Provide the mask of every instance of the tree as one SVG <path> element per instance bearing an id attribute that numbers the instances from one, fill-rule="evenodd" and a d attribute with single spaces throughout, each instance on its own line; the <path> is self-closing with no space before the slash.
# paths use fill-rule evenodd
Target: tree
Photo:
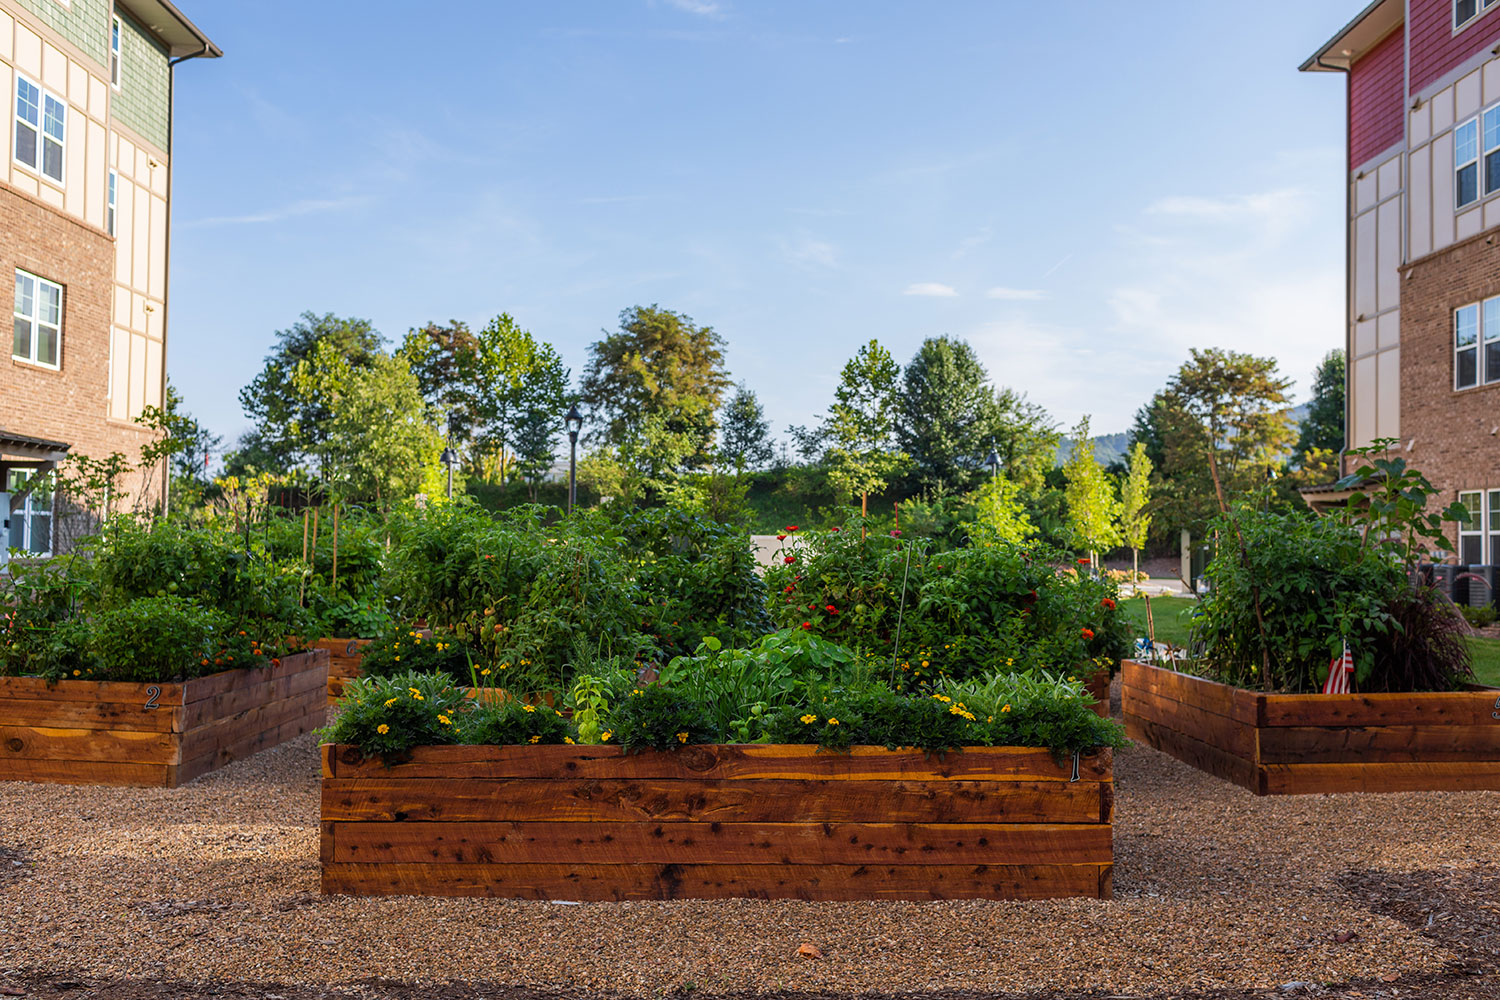
<path id="1" fill-rule="evenodd" d="M 903 371 L 897 431 L 902 449 L 911 456 L 911 474 L 919 487 L 940 492 L 962 492 L 972 488 L 985 471 L 984 462 L 1001 428 L 1000 400 L 987 384 L 988 375 L 971 346 L 964 341 L 945 336 L 926 339 Z"/>
<path id="2" fill-rule="evenodd" d="M 431 415 L 417 380 L 403 357 L 376 354 L 369 365 L 353 365 L 332 344 L 319 344 L 308 359 L 300 362 L 291 380 L 295 398 L 305 406 L 320 405 L 328 414 L 327 424 L 313 451 L 324 482 L 344 499 L 369 500 L 381 505 L 422 492 L 436 493 L 442 487 L 438 467 L 443 438 L 430 421 Z"/>
<path id="3" fill-rule="evenodd" d="M 556 457 L 555 446 L 563 415 L 569 404 L 568 384 L 571 373 L 551 344 L 541 343 L 531 349 L 526 370 L 520 381 L 509 432 L 517 458 L 517 471 L 527 480 L 532 500 L 536 501 L 538 484 L 550 469 Z"/>
<path id="4" fill-rule="evenodd" d="M 1061 435 L 1045 408 L 1008 388 L 996 389 L 993 409 L 992 440 L 1006 475 L 1020 487 L 1024 493 L 1035 494 L 1044 490 L 1047 475 L 1055 466 Z"/>
<path id="5" fill-rule="evenodd" d="M 169 503 L 180 508 L 184 501 L 201 498 L 202 492 L 209 484 L 207 464 L 210 451 L 221 446 L 222 438 L 212 433 L 184 410 L 182 397 L 173 384 L 168 380 L 163 407 L 147 406 L 134 422 L 158 432 L 158 436 L 141 448 L 141 468 L 144 493 L 145 483 L 155 479 L 164 464 L 170 474 Z"/>
<path id="6" fill-rule="evenodd" d="M 1064 467 L 1068 527 L 1077 544 L 1089 553 L 1090 565 L 1097 565 L 1097 553 L 1120 543 L 1119 522 L 1122 508 L 1107 477 L 1094 452 L 1089 419 L 1086 415 L 1072 433 L 1073 449 Z"/>
<path id="7" fill-rule="evenodd" d="M 1136 583 L 1139 573 L 1139 550 L 1147 544 L 1151 520 L 1151 516 L 1147 511 L 1151 496 L 1151 478 L 1153 464 L 1147 453 L 1146 443 L 1138 440 L 1130 450 L 1127 471 L 1121 482 L 1121 515 L 1120 519 L 1121 533 L 1124 543 L 1132 548 L 1133 571 L 1132 583 Z"/>
<path id="8" fill-rule="evenodd" d="M 619 330 L 592 344 L 581 387 L 583 400 L 604 420 L 604 427 L 592 437 L 603 444 L 612 445 L 634 463 L 648 483 L 658 485 L 683 471 L 708 465 L 716 424 L 715 415 L 728 380 L 723 361 L 723 339 L 709 327 L 696 325 L 690 317 L 654 306 L 629 308 L 621 313 Z"/>
<path id="9" fill-rule="evenodd" d="M 286 472 L 304 465 L 325 438 L 330 414 L 323 399 L 306 397 L 296 392 L 291 385 L 299 364 L 309 360 L 320 344 L 353 368 L 369 367 L 379 353 L 382 339 L 367 320 L 304 312 L 291 328 L 275 332 L 277 342 L 260 373 L 240 393 L 241 405 L 255 427 L 242 443 L 241 450 L 248 448 L 265 471 Z"/>
<path id="10" fill-rule="evenodd" d="M 828 453 L 830 481 L 839 497 L 860 496 L 862 514 L 868 515 L 868 494 L 882 491 L 908 457 L 895 449 L 896 385 L 901 370 L 887 350 L 872 338 L 844 367 L 826 423 L 831 443 Z"/>
<path id="11" fill-rule="evenodd" d="M 1037 533 L 1020 499 L 1020 488 L 1003 475 L 994 475 L 974 493 L 975 519 L 972 532 L 973 540 L 979 544 L 1001 542 L 1019 545 L 1025 542 Z"/>
<path id="12" fill-rule="evenodd" d="M 1301 424 L 1299 439 L 1296 448 L 1298 455 L 1304 455 L 1317 449 L 1327 452 L 1338 452 L 1345 446 L 1345 402 L 1346 382 L 1345 357 L 1342 350 L 1333 350 L 1326 355 L 1316 370 L 1308 412 Z"/>
<path id="13" fill-rule="evenodd" d="M 718 453 L 721 461 L 733 468 L 754 470 L 765 466 L 773 459 L 774 451 L 763 409 L 755 393 L 740 383 L 735 394 L 724 407 Z"/>

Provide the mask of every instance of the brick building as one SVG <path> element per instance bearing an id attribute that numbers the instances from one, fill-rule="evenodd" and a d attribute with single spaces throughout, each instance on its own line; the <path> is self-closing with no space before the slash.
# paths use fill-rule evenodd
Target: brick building
<path id="1" fill-rule="evenodd" d="M 1500 563 L 1500 242 L 1500 0 L 1375 0 L 1302 65 L 1302 71 L 1342 72 L 1347 85 L 1347 434 L 1350 445 L 1362 446 L 1377 438 L 1397 438 L 1403 455 L 1442 489 L 1444 504 L 1457 498 L 1473 512 L 1454 540 L 1460 563 Z"/>
<path id="2" fill-rule="evenodd" d="M 0 289 L 13 290 L 12 364 L 0 368 L 0 498 L 8 495 L 10 547 L 40 553 L 52 551 L 56 532 L 50 496 L 26 483 L 68 454 L 101 458 L 117 451 L 134 461 L 149 434 L 132 421 L 148 406 L 162 403 L 165 384 L 174 66 L 187 59 L 222 54 L 169 0 L 0 0 L 0 87 L 9 110 L 0 137 Z M 136 492 L 161 488 L 137 478 L 126 487 Z"/>

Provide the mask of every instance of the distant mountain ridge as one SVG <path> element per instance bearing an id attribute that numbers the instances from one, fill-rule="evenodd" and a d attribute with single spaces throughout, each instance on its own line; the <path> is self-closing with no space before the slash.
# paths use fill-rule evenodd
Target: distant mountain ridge
<path id="1" fill-rule="evenodd" d="M 1093 437 L 1094 452 L 1097 461 L 1106 466 L 1117 461 L 1125 463 L 1131 434 L 1127 431 L 1123 431 Z M 1298 431 L 1309 410 L 1310 404 L 1304 403 L 1290 409 L 1291 425 L 1294 432 Z M 1064 464 L 1072 454 L 1074 445 L 1072 439 L 1064 437 L 1059 444 L 1057 459 L 1058 466 Z"/>

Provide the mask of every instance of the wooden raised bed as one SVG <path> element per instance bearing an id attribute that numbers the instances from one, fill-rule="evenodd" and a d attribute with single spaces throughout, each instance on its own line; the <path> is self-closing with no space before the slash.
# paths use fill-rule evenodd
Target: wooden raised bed
<path id="1" fill-rule="evenodd" d="M 1500 689 L 1483 688 L 1447 693 L 1307 695 L 1269 694 L 1241 689 L 1136 661 L 1123 663 L 1122 704 L 1126 729 L 1130 737 L 1261 795 L 1299 793 L 1500 790 Z"/>
<path id="2" fill-rule="evenodd" d="M 0 780 L 175 787 L 226 764 L 301 735 L 321 725 L 326 715 L 327 651 L 311 650 L 282 657 L 277 665 L 225 671 L 179 683 L 155 684 L 69 680 L 52 683 L 34 677 L 0 677 Z"/>
<path id="3" fill-rule="evenodd" d="M 344 687 L 348 680 L 361 676 L 360 669 L 364 649 L 373 640 L 365 639 L 325 638 L 311 644 L 311 648 L 326 650 L 329 655 L 329 666 L 327 688 L 327 701 L 332 703 L 342 696 Z"/>
<path id="4" fill-rule="evenodd" d="M 322 886 L 324 893 L 602 900 L 750 897 L 811 900 L 1108 897 L 1112 896 L 1112 759 L 1109 749 L 1081 759 L 1075 782 L 1071 759 L 1057 764 L 1046 750 L 982 747 L 940 757 L 864 746 L 839 754 L 802 746 L 692 746 L 677 752 L 625 755 L 618 747 L 576 746 L 418 748 L 409 762 L 389 767 L 349 746 L 322 747 Z"/>

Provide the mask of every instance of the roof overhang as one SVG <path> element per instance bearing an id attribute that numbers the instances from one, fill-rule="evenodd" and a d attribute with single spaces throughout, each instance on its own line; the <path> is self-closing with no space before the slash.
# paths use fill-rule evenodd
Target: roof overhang
<path id="1" fill-rule="evenodd" d="M 169 0 L 117 0 L 117 4 L 154 35 L 173 59 L 198 56 L 213 58 L 222 56 L 222 51 Z"/>
<path id="2" fill-rule="evenodd" d="M 24 459 L 30 461 L 57 462 L 66 458 L 71 445 L 67 443 L 13 434 L 0 429 L 0 455 Z"/>
<path id="3" fill-rule="evenodd" d="M 1303 63 L 1299 68 L 1302 72 L 1335 71 L 1346 71 L 1361 57 L 1403 23 L 1405 15 L 1403 0 L 1375 0 Z"/>

